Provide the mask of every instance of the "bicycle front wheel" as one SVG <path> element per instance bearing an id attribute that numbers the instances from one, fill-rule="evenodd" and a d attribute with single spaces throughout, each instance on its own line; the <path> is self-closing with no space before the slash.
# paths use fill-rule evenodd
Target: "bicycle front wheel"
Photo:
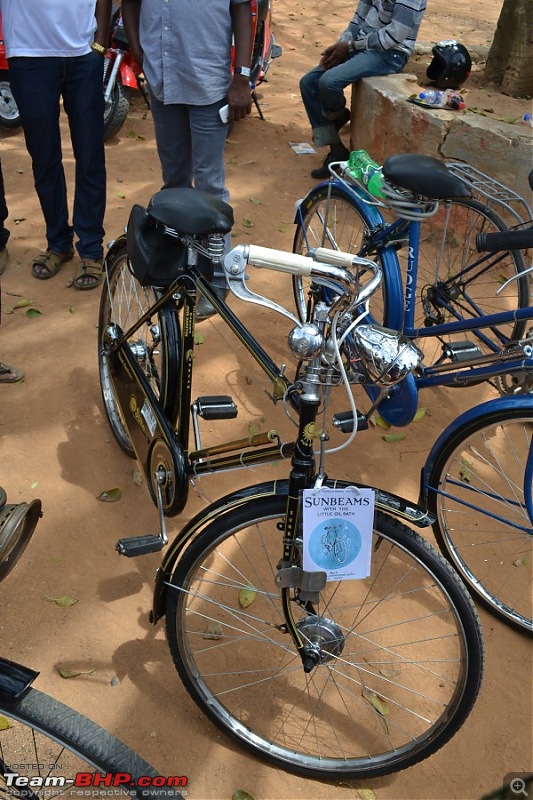
<path id="1" fill-rule="evenodd" d="M 156 288 L 142 286 L 134 276 L 129 265 L 125 240 L 107 261 L 100 304 L 98 328 L 98 359 L 101 389 L 104 406 L 111 429 L 119 445 L 128 456 L 135 458 L 135 453 L 120 411 L 112 381 L 109 362 L 102 345 L 105 332 L 110 325 L 118 325 L 124 333 L 136 323 L 158 299 L 159 293 Z M 154 314 L 127 340 L 144 375 L 149 383 L 170 423 L 175 425 L 179 406 L 179 378 L 180 338 L 179 323 L 174 305 L 170 304 Z"/>
<path id="2" fill-rule="evenodd" d="M 507 230 L 508 226 L 496 212 L 477 200 L 459 198 L 446 202 L 441 202 L 437 213 L 422 224 L 418 260 L 417 294 L 414 323 L 416 328 L 428 327 L 430 333 L 433 325 L 524 308 L 529 305 L 529 278 L 524 274 L 525 260 L 520 250 L 490 254 L 478 254 L 476 247 L 476 234 Z M 526 323 L 511 320 L 509 323 L 466 333 L 418 338 L 417 345 L 423 350 L 425 366 L 431 366 L 441 357 L 444 347 L 467 341 L 485 354 L 501 349 L 510 340 L 518 339 L 524 334 Z M 519 277 L 497 294 L 504 282 L 515 275 Z"/>
<path id="3" fill-rule="evenodd" d="M 533 633 L 532 603 L 533 523 L 531 505 L 533 462 L 533 416 L 530 400 L 511 404 L 494 400 L 481 407 L 483 412 L 473 418 L 466 414 L 464 422 L 443 436 L 427 479 L 428 506 L 438 516 L 434 529 L 439 546 L 475 594 L 490 610 L 512 626 L 524 632 Z"/>
<path id="4" fill-rule="evenodd" d="M 213 521 L 194 539 L 176 565 L 167 596 L 166 621 L 170 651 L 185 687 L 204 713 L 223 731 L 253 753 L 285 769 L 316 778 L 332 779 L 372 777 L 403 769 L 436 751 L 456 732 L 467 717 L 478 693 L 483 667 L 483 648 L 478 619 L 469 594 L 439 554 L 421 537 L 385 514 L 376 514 L 371 575 L 368 579 L 327 583 L 318 603 L 299 603 L 296 597 L 286 598 L 301 637 L 321 646 L 320 664 L 307 674 L 287 630 L 281 596 L 274 579 L 282 550 L 282 524 L 286 506 L 286 495 L 253 499 Z"/>
<path id="5" fill-rule="evenodd" d="M 126 776 L 121 783 L 117 777 L 107 779 L 115 782 L 106 791 L 114 796 L 130 796 L 145 800 L 159 796 L 181 800 L 183 795 L 170 786 L 161 789 L 150 787 L 151 779 L 159 775 L 147 762 L 115 737 L 79 713 L 31 687 L 23 696 L 17 699 L 0 694 L 0 795 L 35 800 L 53 797 L 78 797 L 82 794 L 103 792 L 104 783 L 90 782 L 95 772 L 117 776 L 121 773 Z M 139 786 L 135 785 L 140 778 L 145 778 Z M 83 778 L 76 779 L 77 774 L 84 774 Z"/>

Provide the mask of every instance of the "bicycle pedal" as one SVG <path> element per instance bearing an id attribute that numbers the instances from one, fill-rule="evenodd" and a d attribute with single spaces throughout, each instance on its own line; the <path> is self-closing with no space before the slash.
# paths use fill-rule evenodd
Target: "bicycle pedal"
<path id="1" fill-rule="evenodd" d="M 354 418 L 353 413 L 350 409 L 349 411 L 338 413 L 333 416 L 333 425 L 344 433 L 351 433 L 354 428 Z M 357 414 L 357 430 L 364 430 L 368 429 L 368 421 L 365 415 L 361 414 Z"/>
<path id="2" fill-rule="evenodd" d="M 144 536 L 132 537 L 118 540 L 115 548 L 119 554 L 128 557 L 133 557 L 161 551 L 165 542 L 160 535 L 142 535 Z"/>
<path id="3" fill-rule="evenodd" d="M 227 396 L 203 396 L 197 398 L 193 406 L 196 408 L 196 413 L 205 420 L 228 419 L 232 419 L 236 417 L 238 413 L 237 407 L 231 397 Z"/>

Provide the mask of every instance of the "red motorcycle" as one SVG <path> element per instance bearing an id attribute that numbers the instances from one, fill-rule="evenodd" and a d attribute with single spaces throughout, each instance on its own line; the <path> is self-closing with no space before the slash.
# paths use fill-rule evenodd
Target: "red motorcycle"
<path id="1" fill-rule="evenodd" d="M 0 15 L 0 127 L 8 129 L 13 129 L 21 126 L 19 112 L 11 91 L 9 79 L 8 65 L 6 57 L 3 36 L 1 14 Z"/>
<path id="2" fill-rule="evenodd" d="M 104 140 L 110 139 L 121 129 L 125 122 L 129 111 L 130 103 L 129 90 L 140 90 L 148 107 L 149 105 L 148 95 L 141 67 L 134 61 L 123 24 L 121 10 L 114 7 L 111 28 L 111 35 L 110 46 L 104 60 Z"/>

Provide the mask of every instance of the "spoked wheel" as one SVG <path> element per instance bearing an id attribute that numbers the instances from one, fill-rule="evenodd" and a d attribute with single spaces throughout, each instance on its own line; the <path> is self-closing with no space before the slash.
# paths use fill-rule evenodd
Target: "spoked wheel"
<path id="1" fill-rule="evenodd" d="M 10 797 L 34 800 L 61 797 L 73 798 L 102 793 L 102 783 L 92 784 L 94 773 L 111 774 L 118 780 L 118 776 L 124 775 L 124 783 L 116 783 L 106 791 L 116 797 L 133 797 L 145 800 L 158 797 L 183 799 L 177 789 L 169 787 L 162 789 L 150 788 L 150 779 L 159 775 L 152 767 L 124 744 L 81 714 L 31 687 L 23 696 L 17 699 L 0 694 L 0 797 Z M 139 777 L 144 779 L 140 786 L 135 786 Z"/>
<path id="2" fill-rule="evenodd" d="M 487 403 L 487 412 L 458 426 L 442 443 L 442 448 L 436 457 L 427 482 L 429 506 L 436 514 L 435 535 L 443 552 L 479 599 L 494 613 L 508 623 L 524 632 L 533 633 L 532 587 L 533 537 L 533 510 L 531 503 L 533 468 L 533 410 L 529 399 L 525 398 L 513 408 L 504 408 L 496 401 Z"/>
<path id="3" fill-rule="evenodd" d="M 299 209 L 299 220 L 294 237 L 293 252 L 303 254 L 313 248 L 322 247 L 358 255 L 368 233 L 379 221 L 375 209 L 359 207 L 346 191 L 333 187 L 329 191 L 327 186 L 318 188 Z M 308 302 L 311 285 L 310 280 L 296 275 L 293 279 L 293 290 L 298 313 L 302 321 L 306 319 Z M 371 311 L 373 318 L 380 324 L 384 323 L 387 283 L 387 277 L 384 270 L 382 283 L 377 292 L 373 295 Z M 381 255 L 377 253 L 376 258 L 382 267 Z"/>
<path id="4" fill-rule="evenodd" d="M 474 199 L 457 199 L 452 202 L 442 202 L 436 214 L 422 224 L 419 254 L 415 326 L 421 328 L 432 325 L 523 308 L 529 306 L 529 292 L 528 275 L 523 275 L 508 285 L 503 291 L 497 292 L 508 278 L 523 273 L 526 265 L 521 251 L 487 254 L 478 253 L 476 247 L 476 234 L 506 230 L 508 227 L 502 218 L 491 209 Z M 424 353 L 425 366 L 433 365 L 443 354 L 443 345 L 452 345 L 458 341 L 471 343 L 483 353 L 489 353 L 522 336 L 526 327 L 526 322 L 512 322 L 495 328 L 480 329 L 479 334 L 468 332 L 440 338 L 418 339 L 417 343 Z M 403 260 L 401 249 L 398 256 Z"/>
<path id="5" fill-rule="evenodd" d="M 127 248 L 125 240 L 107 261 L 100 305 L 98 334 L 99 348 L 98 356 L 101 388 L 105 411 L 113 433 L 118 443 L 127 455 L 134 458 L 135 453 L 121 415 L 113 385 L 109 360 L 102 345 L 107 328 L 111 325 L 118 325 L 124 333 L 158 300 L 158 289 L 141 286 L 130 269 L 127 254 Z M 180 332 L 175 306 L 171 304 L 160 309 L 158 313 L 148 319 L 131 337 L 129 344 L 145 376 L 160 402 L 171 424 L 176 422 L 178 411 L 178 385 L 180 342 Z"/>
<path id="6" fill-rule="evenodd" d="M 328 583 L 317 603 L 298 604 L 288 589 L 278 590 L 275 579 L 282 546 L 280 524 L 285 513 L 286 496 L 255 499 L 212 521 L 192 542 L 177 564 L 168 589 L 166 614 L 168 642 L 179 674 L 192 698 L 220 729 L 255 754 L 283 768 L 317 778 L 337 779 L 383 775 L 412 765 L 440 748 L 462 725 L 477 696 L 483 668 L 483 646 L 477 617 L 469 594 L 441 557 L 419 536 L 384 514 L 376 515 L 372 572 L 369 579 Z M 320 663 L 307 674 L 287 630 L 282 606 L 286 601 L 302 638 L 320 646 Z"/>

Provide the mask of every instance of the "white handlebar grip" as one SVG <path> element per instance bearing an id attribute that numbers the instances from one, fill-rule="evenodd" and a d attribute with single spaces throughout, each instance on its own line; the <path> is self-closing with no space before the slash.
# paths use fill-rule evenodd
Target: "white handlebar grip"
<path id="1" fill-rule="evenodd" d="M 248 260 L 248 264 L 261 268 L 276 270 L 287 273 L 305 276 L 309 276 L 315 263 L 311 258 L 297 254 L 276 250 L 255 245 L 249 245 Z"/>
<path id="2" fill-rule="evenodd" d="M 324 263 L 349 269 L 353 266 L 353 260 L 356 254 L 350 254 L 345 252 L 328 249 L 329 248 L 318 247 L 313 250 L 315 260 Z"/>

